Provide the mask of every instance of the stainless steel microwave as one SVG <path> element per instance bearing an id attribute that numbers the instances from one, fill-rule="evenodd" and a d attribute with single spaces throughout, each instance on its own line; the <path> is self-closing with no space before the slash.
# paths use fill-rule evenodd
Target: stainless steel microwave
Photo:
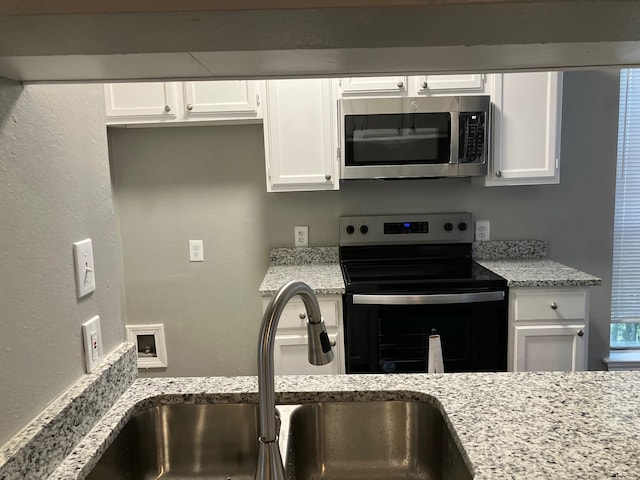
<path id="1" fill-rule="evenodd" d="M 486 174 L 490 134 L 490 96 L 442 96 L 438 97 L 368 98 L 340 99 L 341 175 L 342 180 L 359 179 L 374 179 L 482 176 Z"/>

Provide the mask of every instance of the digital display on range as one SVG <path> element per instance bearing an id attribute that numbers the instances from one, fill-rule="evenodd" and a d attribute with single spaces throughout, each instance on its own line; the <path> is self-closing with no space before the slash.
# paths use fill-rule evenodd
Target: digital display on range
<path id="1" fill-rule="evenodd" d="M 422 234 L 429 233 L 429 222 L 395 222 L 393 223 L 384 223 L 384 234 L 390 234 L 394 235 L 399 234 Z"/>

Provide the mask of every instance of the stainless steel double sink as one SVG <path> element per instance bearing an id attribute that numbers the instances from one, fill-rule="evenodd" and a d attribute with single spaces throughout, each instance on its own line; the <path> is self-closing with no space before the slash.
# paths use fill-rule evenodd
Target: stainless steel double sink
<path id="1" fill-rule="evenodd" d="M 292 480 L 312 479 L 351 480 L 418 480 L 469 480 L 473 476 L 440 411 L 433 405 L 422 401 L 387 401 L 339 402 L 323 402 L 283 407 L 283 454 L 287 479 Z M 187 405 L 163 405 L 139 412 L 131 418 L 88 476 L 88 480 L 117 479 L 137 480 L 172 479 L 250 480 L 254 478 L 258 454 L 258 408 L 256 404 L 191 404 Z"/>

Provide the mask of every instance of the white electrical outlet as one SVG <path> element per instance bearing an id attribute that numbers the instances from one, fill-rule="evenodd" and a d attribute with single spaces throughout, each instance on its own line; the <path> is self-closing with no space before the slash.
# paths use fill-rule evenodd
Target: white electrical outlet
<path id="1" fill-rule="evenodd" d="M 96 316 L 82 324 L 82 332 L 84 345 L 86 369 L 87 373 L 91 373 L 100 361 L 103 355 L 103 351 L 99 316 Z"/>
<path id="2" fill-rule="evenodd" d="M 297 247 L 301 247 L 308 246 L 308 226 L 294 226 L 294 245 Z"/>
<path id="3" fill-rule="evenodd" d="M 204 258 L 203 241 L 201 240 L 189 240 L 189 262 L 203 262 Z"/>
<path id="4" fill-rule="evenodd" d="M 74 243 L 73 247 L 75 262 L 75 266 L 77 293 L 78 299 L 92 292 L 96 289 L 94 263 L 91 238 L 82 241 Z"/>
<path id="5" fill-rule="evenodd" d="M 486 241 L 490 240 L 490 220 L 479 220 L 475 222 L 475 237 L 476 241 Z"/>

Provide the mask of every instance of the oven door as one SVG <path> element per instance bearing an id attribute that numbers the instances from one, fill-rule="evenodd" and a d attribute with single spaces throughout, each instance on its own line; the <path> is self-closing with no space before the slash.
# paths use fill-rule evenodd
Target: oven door
<path id="1" fill-rule="evenodd" d="M 445 372 L 507 371 L 507 311 L 506 294 L 504 290 L 475 292 L 426 294 L 349 294 L 345 296 L 345 329 L 346 373 L 414 373 L 427 372 L 429 335 L 438 334 L 441 340 Z"/>

